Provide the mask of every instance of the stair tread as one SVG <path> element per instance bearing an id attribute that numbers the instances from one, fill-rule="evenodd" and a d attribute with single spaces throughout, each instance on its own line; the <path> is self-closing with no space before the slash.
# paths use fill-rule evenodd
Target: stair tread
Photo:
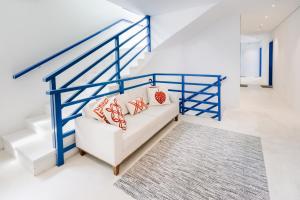
<path id="1" fill-rule="evenodd" d="M 51 119 L 48 115 L 44 114 L 46 115 L 39 115 L 27 118 L 26 120 L 28 123 L 32 123 L 45 122 L 50 122 L 51 124 Z"/>
<path id="2" fill-rule="evenodd" d="M 44 133 L 48 134 L 52 132 L 51 122 L 51 118 L 49 116 L 45 115 L 42 115 L 33 117 L 25 119 L 32 130 L 39 134 Z"/>
<path id="3" fill-rule="evenodd" d="M 51 153 L 55 153 L 55 149 L 52 145 L 52 142 L 51 138 L 47 137 L 43 137 L 38 135 L 37 136 L 27 143 L 25 143 L 16 147 L 17 152 L 23 154 L 21 155 L 25 156 L 32 161 L 33 161 L 37 160 L 46 155 Z"/>
<path id="4" fill-rule="evenodd" d="M 5 135 L 2 136 L 3 140 L 7 143 L 8 143 L 14 148 L 15 148 L 20 145 L 26 143 L 30 140 L 30 138 L 35 136 L 36 135 L 33 131 L 29 130 L 22 130 L 20 131 L 19 131 Z"/>

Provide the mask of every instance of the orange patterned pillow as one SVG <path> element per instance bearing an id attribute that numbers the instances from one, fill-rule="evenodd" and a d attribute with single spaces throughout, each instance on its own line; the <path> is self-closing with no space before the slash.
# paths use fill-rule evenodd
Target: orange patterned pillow
<path id="1" fill-rule="evenodd" d="M 144 110 L 148 109 L 148 106 L 144 99 L 141 97 L 139 97 L 134 100 L 130 101 L 127 103 L 127 107 L 131 115 L 134 115 L 139 113 L 143 111 Z"/>
<path id="2" fill-rule="evenodd" d="M 113 97 L 109 99 L 108 103 L 104 106 L 104 110 L 103 111 L 105 116 L 109 122 L 111 124 L 119 127 L 124 130 L 126 130 L 127 127 L 125 117 L 122 111 L 122 108 L 120 103 L 116 97 Z"/>
<path id="3" fill-rule="evenodd" d="M 93 116 L 97 119 L 102 122 L 105 122 L 109 124 L 109 122 L 104 114 L 103 110 L 105 106 L 106 106 L 109 101 L 109 99 L 108 98 L 104 98 L 104 99 L 96 103 L 93 109 L 94 116 L 93 114 Z"/>

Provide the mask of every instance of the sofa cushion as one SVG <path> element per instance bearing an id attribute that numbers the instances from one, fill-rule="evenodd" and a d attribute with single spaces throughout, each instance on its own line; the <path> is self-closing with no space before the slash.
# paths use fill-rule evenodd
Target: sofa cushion
<path id="1" fill-rule="evenodd" d="M 147 109 L 148 109 L 148 105 L 143 98 L 144 97 L 139 97 L 135 99 L 130 101 L 127 103 L 127 107 L 131 115 L 135 115 Z"/>
<path id="2" fill-rule="evenodd" d="M 92 111 L 94 107 L 97 103 L 97 101 L 95 100 L 91 100 L 83 109 L 83 115 L 87 118 L 97 119 L 97 118 L 96 114 Z"/>
<path id="3" fill-rule="evenodd" d="M 165 87 L 157 86 L 150 86 L 152 87 L 148 87 L 147 92 L 148 90 L 148 94 L 149 104 L 152 105 L 163 105 L 170 104 L 170 100 L 169 98 L 168 91 Z"/>
<path id="4" fill-rule="evenodd" d="M 149 103 L 148 101 L 147 88 L 145 87 L 140 87 L 136 88 L 125 91 L 125 93 L 120 95 L 120 100 L 124 103 L 126 104 L 128 102 L 139 97 L 143 97 L 143 99 L 147 102 L 145 103 Z"/>
<path id="5" fill-rule="evenodd" d="M 136 115 L 126 115 L 127 127 L 125 134 L 121 135 L 124 141 L 123 149 L 125 157 L 131 153 L 137 148 L 147 141 L 176 116 L 179 112 L 178 103 L 173 103 L 173 104 L 161 106 L 151 106 L 146 110 Z"/>
<path id="6" fill-rule="evenodd" d="M 121 95 L 117 95 L 116 97 L 118 100 L 122 109 L 123 114 L 125 115 L 129 113 L 129 111 L 126 105 L 127 101 L 128 103 L 127 98 L 127 94 L 119 94 Z"/>
<path id="7" fill-rule="evenodd" d="M 155 117 L 162 117 L 166 116 L 170 113 L 173 113 L 174 111 L 178 111 L 178 104 L 176 103 L 172 103 L 168 105 L 156 106 L 148 106 L 150 107 L 146 110 L 142 112 L 144 113 L 142 114 Z"/>
<path id="8" fill-rule="evenodd" d="M 108 104 L 109 100 L 109 99 L 105 97 L 106 98 L 101 99 L 101 100 L 96 102 L 96 104 L 94 104 L 94 106 L 91 111 L 91 112 L 95 118 L 101 122 L 107 123 L 111 123 L 107 120 L 106 116 L 105 116 L 103 111 L 105 106 Z"/>
<path id="9" fill-rule="evenodd" d="M 122 111 L 122 108 L 120 104 L 118 99 L 115 97 L 111 97 L 108 102 L 105 106 L 103 110 L 105 116 L 109 122 L 111 124 L 117 126 L 122 129 L 125 130 L 126 130 L 126 121 L 124 115 Z"/>
<path id="10" fill-rule="evenodd" d="M 145 115 L 142 113 L 135 115 L 127 115 L 125 116 L 127 124 L 127 129 L 123 135 L 121 136 L 123 137 L 125 150 L 127 150 L 127 147 L 130 146 L 140 145 L 144 143 L 144 141 L 148 140 L 153 134 L 156 134 L 152 131 L 153 126 L 155 126 L 154 122 L 156 121 L 156 117 L 148 115 Z"/>

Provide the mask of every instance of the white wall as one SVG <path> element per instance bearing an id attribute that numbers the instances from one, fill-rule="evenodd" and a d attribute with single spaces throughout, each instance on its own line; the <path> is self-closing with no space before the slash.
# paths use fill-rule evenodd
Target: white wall
<path id="1" fill-rule="evenodd" d="M 151 28 L 152 34 L 152 46 L 154 50 L 157 47 L 173 35 L 191 23 L 206 12 L 212 7 L 216 4 L 214 3 L 211 4 L 197 7 L 186 9 L 183 10 L 170 12 L 158 15 L 155 15 L 151 16 L 151 20 L 152 24 Z"/>
<path id="2" fill-rule="evenodd" d="M 191 24 L 185 29 L 177 33 L 153 52 L 152 57 L 145 67 L 145 72 L 162 72 L 185 73 L 219 74 L 221 74 L 229 78 L 225 81 L 223 85 L 223 103 L 224 107 L 235 107 L 239 106 L 240 62 L 240 18 L 239 14 L 233 15 L 218 16 L 214 16 L 222 11 L 219 10 L 214 10 L 214 14 L 209 11 L 208 16 L 201 17 Z M 207 21 L 208 19 L 212 21 Z"/>
<path id="3" fill-rule="evenodd" d="M 244 77 L 259 77 L 260 61 L 260 43 L 242 43 L 241 46 L 241 76 Z"/>
<path id="4" fill-rule="evenodd" d="M 285 101 L 289 105 L 300 113 L 300 86 L 299 82 L 300 66 L 300 28 L 299 24 L 300 20 L 300 9 L 299 9 L 294 13 L 283 23 L 273 32 L 274 41 L 274 88 L 275 92 L 281 96 Z"/>
<path id="5" fill-rule="evenodd" d="M 124 18 L 135 20 L 139 17 L 109 2 L 102 0 L 71 0 L 31 1 L 9 0 L 1 0 L 0 11 L 0 22 L 1 26 L 0 37 L 0 83 L 1 99 L 0 108 L 1 112 L 0 123 L 0 134 L 8 133 L 24 127 L 25 123 L 24 119 L 33 114 L 39 113 L 44 104 L 48 101 L 49 97 L 44 94 L 48 88 L 48 84 L 42 83 L 42 77 L 46 74 L 58 67 L 63 66 L 61 60 L 56 61 L 17 80 L 12 80 L 12 75 L 16 72 L 44 58 L 93 33 L 107 25 L 119 19 Z M 85 50 L 91 48 L 91 44 L 89 47 L 81 47 L 76 50 L 77 55 L 81 54 Z M 68 59 L 75 56 L 68 55 Z M 84 67 L 85 65 L 76 67 Z"/>

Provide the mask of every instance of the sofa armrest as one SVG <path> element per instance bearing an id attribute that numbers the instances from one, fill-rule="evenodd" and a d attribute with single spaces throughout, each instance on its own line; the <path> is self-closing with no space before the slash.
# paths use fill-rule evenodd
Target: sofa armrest
<path id="1" fill-rule="evenodd" d="M 114 166 L 115 166 L 121 162 L 122 138 L 123 131 L 119 128 L 115 126 L 108 124 L 103 123 L 96 120 L 84 117 L 80 117 L 75 120 L 75 126 L 76 134 L 75 132 L 76 139 L 76 143 L 77 147 L 98 158 Z"/>

